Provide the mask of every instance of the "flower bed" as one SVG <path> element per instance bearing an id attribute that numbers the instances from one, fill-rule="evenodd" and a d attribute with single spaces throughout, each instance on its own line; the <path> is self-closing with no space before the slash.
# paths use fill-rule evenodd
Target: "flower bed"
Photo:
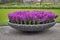
<path id="1" fill-rule="evenodd" d="M 9 20 L 11 23 L 22 24 L 44 24 L 52 22 L 59 16 L 55 14 L 54 13 L 49 11 L 50 12 L 46 11 L 48 12 L 44 11 L 32 10 L 34 11 L 21 11 L 10 13 L 8 15 Z"/>

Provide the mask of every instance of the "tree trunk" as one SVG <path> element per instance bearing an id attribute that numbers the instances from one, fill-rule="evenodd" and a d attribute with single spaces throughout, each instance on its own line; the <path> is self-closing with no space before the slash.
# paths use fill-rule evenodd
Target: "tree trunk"
<path id="1" fill-rule="evenodd" d="M 41 6 L 43 1 L 43 0 L 41 0 L 40 3 Z"/>
<path id="2" fill-rule="evenodd" d="M 55 1 L 56 0 L 53 0 L 54 6 L 56 4 Z"/>

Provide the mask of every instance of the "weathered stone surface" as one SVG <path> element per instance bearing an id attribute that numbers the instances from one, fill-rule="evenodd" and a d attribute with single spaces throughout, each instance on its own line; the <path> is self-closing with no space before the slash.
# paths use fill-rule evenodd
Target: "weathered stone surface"
<path id="1" fill-rule="evenodd" d="M 48 29 L 52 27 L 56 24 L 55 20 L 54 22 L 45 24 L 42 25 L 42 24 L 31 25 L 23 24 L 16 24 L 9 22 L 8 23 L 9 27 L 10 25 L 11 27 L 16 29 L 20 31 L 43 31 Z"/>

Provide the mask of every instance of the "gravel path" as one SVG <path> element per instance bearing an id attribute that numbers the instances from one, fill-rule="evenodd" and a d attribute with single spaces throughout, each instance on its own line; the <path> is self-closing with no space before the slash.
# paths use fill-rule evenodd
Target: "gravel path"
<path id="1" fill-rule="evenodd" d="M 20 32 L 14 29 L 9 26 L 0 26 L 0 40 L 60 40 L 60 23 L 57 23 L 55 26 L 44 32 L 34 33 L 26 33 Z"/>

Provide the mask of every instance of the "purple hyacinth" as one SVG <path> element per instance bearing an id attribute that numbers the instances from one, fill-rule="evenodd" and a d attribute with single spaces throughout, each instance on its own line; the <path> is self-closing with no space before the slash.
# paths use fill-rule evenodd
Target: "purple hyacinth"
<path id="1" fill-rule="evenodd" d="M 51 21 L 49 20 L 53 20 L 57 18 L 58 16 L 52 12 L 48 11 L 50 12 L 44 11 L 35 10 L 31 11 L 19 11 L 11 13 L 8 14 L 8 17 L 10 21 L 14 20 L 12 21 L 19 21 L 17 22 L 21 21 L 25 21 L 29 20 L 33 21 L 40 20 L 40 22 L 46 22 L 47 20 Z"/>

